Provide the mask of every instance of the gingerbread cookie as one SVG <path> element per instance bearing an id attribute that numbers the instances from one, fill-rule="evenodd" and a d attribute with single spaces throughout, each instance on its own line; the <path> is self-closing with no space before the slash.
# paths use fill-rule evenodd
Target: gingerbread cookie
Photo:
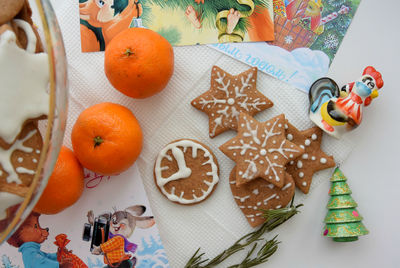
<path id="1" fill-rule="evenodd" d="M 221 151 L 237 163 L 236 176 L 236 182 L 238 186 L 260 177 L 280 188 L 284 187 L 286 173 L 285 166 L 289 161 L 295 159 L 305 151 L 303 149 L 286 139 L 285 130 L 285 126 L 286 120 L 283 114 L 275 117 L 265 122 L 259 122 L 249 115 L 242 112 L 239 117 L 238 135 L 221 146 L 220 147 Z"/>
<path id="2" fill-rule="evenodd" d="M 41 135 L 37 127 L 37 120 L 46 118 L 49 107 L 49 96 L 46 92 L 49 78 L 48 69 L 48 58 L 46 53 L 35 54 L 43 49 L 39 36 L 31 18 L 32 13 L 28 1 L 24 0 L 0 1 L 0 78 L 2 82 L 0 89 L 0 122 L 2 126 L 0 130 L 0 232 L 7 228 L 20 204 L 24 199 L 32 185 L 32 181 L 36 172 L 43 143 Z M 6 24 L 1 25 L 6 20 Z"/>
<path id="3" fill-rule="evenodd" d="M 211 88 L 206 92 L 195 99 L 191 102 L 192 106 L 206 113 L 209 117 L 209 135 L 212 138 L 230 129 L 236 130 L 238 127 L 238 121 L 240 112 L 245 112 L 252 115 L 269 108 L 273 106 L 273 103 L 256 89 L 257 73 L 257 68 L 254 67 L 238 75 L 231 75 L 215 65 L 211 73 Z"/>
<path id="4" fill-rule="evenodd" d="M 20 12 L 23 7 L 25 3 L 25 0 L 1 0 L 0 3 L 0 25 L 5 23 L 11 20 Z"/>
<path id="5" fill-rule="evenodd" d="M 219 180 L 219 169 L 217 160 L 215 156 L 207 146 L 197 141 L 189 139 L 181 139 L 170 143 L 164 147 L 158 155 L 155 163 L 154 172 L 154 176 L 155 182 L 158 188 L 165 197 L 174 202 L 185 205 L 192 205 L 203 201 L 209 197 L 214 190 Z"/>
<path id="6" fill-rule="evenodd" d="M 43 143 L 42 138 L 36 124 L 32 122 L 25 125 L 25 126 L 15 142 L 11 147 L 7 149 L 0 147 L 0 220 L 3 220 L 7 214 L 6 212 L 8 208 L 22 202 L 27 192 L 35 174 L 37 167 Z"/>
<path id="7" fill-rule="evenodd" d="M 247 220 L 252 227 L 255 227 L 265 222 L 265 217 L 263 219 L 261 210 L 279 209 L 287 206 L 293 197 L 295 190 L 295 185 L 292 177 L 286 173 L 284 186 L 280 188 L 260 178 L 255 179 L 248 183 L 238 186 L 236 184 L 236 166 L 231 172 L 229 180 L 231 190 L 235 201 L 245 216 Z"/>
<path id="8" fill-rule="evenodd" d="M 287 172 L 292 175 L 297 187 L 304 193 L 308 193 L 311 185 L 313 174 L 318 171 L 325 169 L 330 168 L 335 166 L 335 162 L 332 156 L 329 156 L 320 149 L 323 132 L 319 127 L 313 127 L 304 131 L 300 131 L 287 121 L 286 138 L 304 149 L 304 153 L 296 159 L 292 160 L 287 164 L 286 169 Z"/>
<path id="9" fill-rule="evenodd" d="M 19 27 L 24 30 L 28 41 L 25 50 L 17 46 L 17 38 L 14 32 L 10 30 L 4 31 L 0 36 L 0 80 L 3 84 L 0 88 L 0 121 L 2 125 L 0 129 L 0 146 L 5 147 L 9 146 L 13 143 L 20 132 L 24 124 L 29 120 L 42 118 L 48 114 L 49 106 L 49 96 L 46 91 L 48 86 L 49 77 L 48 62 L 48 56 L 44 53 L 35 54 L 38 40 L 30 24 L 22 20 L 13 20 Z M 14 109 L 15 105 L 18 105 L 18 109 Z"/>

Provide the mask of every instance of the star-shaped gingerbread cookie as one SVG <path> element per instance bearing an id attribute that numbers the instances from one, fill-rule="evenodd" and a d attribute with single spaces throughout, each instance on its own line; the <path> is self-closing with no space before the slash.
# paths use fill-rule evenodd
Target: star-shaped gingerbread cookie
<path id="1" fill-rule="evenodd" d="M 211 74 L 211 86 L 209 90 L 196 98 L 191 102 L 192 106 L 206 113 L 209 117 L 209 135 L 212 138 L 230 129 L 237 130 L 240 111 L 252 115 L 273 106 L 273 103 L 256 89 L 257 73 L 257 68 L 253 67 L 246 71 L 237 75 L 232 75 L 226 72 L 217 66 L 213 66 Z"/>
<path id="2" fill-rule="evenodd" d="M 335 163 L 333 157 L 326 154 L 320 149 L 323 132 L 319 127 L 313 127 L 304 131 L 300 131 L 287 121 L 286 138 L 304 149 L 304 153 L 296 159 L 289 162 L 286 167 L 287 172 L 292 175 L 296 185 L 303 193 L 308 194 L 311 185 L 313 174 L 318 171 L 329 168 L 334 167 Z"/>
<path id="3" fill-rule="evenodd" d="M 286 120 L 283 114 L 275 117 L 265 122 L 259 122 L 249 115 L 242 112 L 239 117 L 238 128 L 238 132 L 237 136 L 220 146 L 220 150 L 230 158 L 237 163 L 236 176 L 236 183 L 238 186 L 260 177 L 280 188 L 284 187 L 285 179 L 285 165 L 290 161 L 295 159 L 305 151 L 295 144 L 286 139 L 285 130 L 285 126 Z"/>

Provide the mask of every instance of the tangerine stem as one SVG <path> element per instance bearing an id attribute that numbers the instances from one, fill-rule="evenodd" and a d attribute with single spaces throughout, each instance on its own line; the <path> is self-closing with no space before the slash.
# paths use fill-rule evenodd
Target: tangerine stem
<path id="1" fill-rule="evenodd" d="M 96 136 L 94 139 L 94 147 L 98 146 L 105 141 L 99 136 Z"/>
<path id="2" fill-rule="evenodd" d="M 125 56 L 129 57 L 129 56 L 134 54 L 133 50 L 132 52 L 130 48 L 127 48 L 125 52 L 124 53 Z"/>

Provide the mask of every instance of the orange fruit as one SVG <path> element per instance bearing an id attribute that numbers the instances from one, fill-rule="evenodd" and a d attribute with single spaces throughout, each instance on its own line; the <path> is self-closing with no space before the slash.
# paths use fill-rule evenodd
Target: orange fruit
<path id="1" fill-rule="evenodd" d="M 63 146 L 60 151 L 58 158 L 53 171 L 50 177 L 47 185 L 33 211 L 43 214 L 55 214 L 74 204 L 80 197 L 84 188 L 84 174 L 83 169 L 72 151 L 66 147 Z"/>
<path id="2" fill-rule="evenodd" d="M 142 132 L 139 123 L 131 111 L 122 105 L 111 103 L 101 103 L 88 108 L 81 113 L 74 125 L 72 130 L 71 139 L 74 152 L 81 164 L 86 168 L 99 174 L 108 175 L 115 175 L 129 168 L 135 162 L 141 151 L 142 145 Z"/>
<path id="3" fill-rule="evenodd" d="M 105 52 L 105 59 L 104 63 L 105 73 L 108 79 L 115 89 L 132 98 L 144 98 L 149 97 L 159 92 L 165 88 L 173 73 L 174 65 L 174 58 L 173 49 L 169 42 L 163 37 L 154 31 L 142 28 L 129 28 L 117 34 L 107 46 Z"/>

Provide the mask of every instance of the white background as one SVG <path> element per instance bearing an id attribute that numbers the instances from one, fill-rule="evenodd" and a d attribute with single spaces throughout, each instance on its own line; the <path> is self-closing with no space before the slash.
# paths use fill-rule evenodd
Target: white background
<path id="1" fill-rule="evenodd" d="M 397 209 L 400 203 L 398 165 L 400 145 L 399 95 L 400 88 L 398 88 L 400 54 L 399 49 L 400 35 L 398 13 L 400 9 L 400 1 L 393 0 L 389 1 L 362 0 L 356 15 L 331 67 L 329 75 L 341 85 L 358 78 L 364 67 L 372 64 L 382 73 L 385 84 L 379 97 L 365 111 L 363 124 L 349 136 L 357 145 L 341 168 L 348 178 L 353 197 L 359 204 L 358 210 L 364 217 L 364 223 L 371 233 L 354 243 L 335 243 L 321 236 L 322 221 L 327 211 L 325 207 L 328 200 L 329 181 L 325 180 L 312 191 L 303 202 L 302 213 L 276 230 L 282 242 L 278 251 L 268 262 L 268 267 L 400 267 L 400 257 L 400 214 Z M 71 94 L 76 100 L 71 105 L 81 105 L 80 109 L 89 104 L 105 101 L 106 97 L 95 93 L 104 90 L 121 98 L 120 102 L 133 110 L 144 127 L 145 139 L 150 136 L 151 123 L 146 121 L 148 116 L 153 116 L 156 124 L 158 116 L 169 109 L 162 106 L 163 98 L 169 96 L 164 92 L 148 100 L 142 101 L 127 100 L 114 93 L 106 81 L 101 66 L 102 61 L 100 52 L 82 55 L 79 51 L 78 1 L 59 1 L 53 0 L 54 4 L 64 36 L 69 63 L 86 62 L 87 66 L 84 72 L 78 72 L 80 67 L 72 64 L 70 68 Z M 175 214 L 176 205 L 172 205 L 160 197 L 151 182 L 144 181 L 156 217 L 161 220 L 159 227 L 171 264 L 178 267 L 201 245 L 210 257 L 217 253 L 216 249 L 222 249 L 250 229 L 236 231 L 234 237 L 228 232 L 221 233 L 218 237 L 209 238 L 203 227 L 207 223 L 193 219 L 186 228 L 174 229 L 168 223 L 168 214 Z M 189 64 L 181 59 L 187 58 L 188 48 L 176 48 L 176 73 L 180 71 L 180 76 L 175 75 L 172 80 L 176 88 L 167 90 L 176 90 L 177 94 L 189 92 L 185 78 L 196 72 L 203 73 L 212 66 L 194 53 L 190 54 L 195 64 Z M 190 209 L 182 208 L 182 221 L 189 220 L 184 217 L 195 214 L 196 209 L 201 213 L 201 208 L 220 204 L 214 199 L 222 197 L 221 189 L 217 189 L 209 203 Z M 184 236 L 186 250 L 181 250 L 177 241 L 179 236 Z M 71 109 L 68 128 L 79 112 Z M 242 216 L 235 210 L 238 226 L 243 223 Z M 81 90 L 85 86 L 93 88 L 93 92 Z M 236 222 L 224 222 L 234 229 Z M 158 153 L 146 151 L 149 147 L 145 143 L 145 153 Z M 68 129 L 65 144 L 69 145 Z M 219 53 L 210 51 L 216 58 Z M 146 117 L 142 115 L 144 110 L 148 112 Z M 146 140 L 147 143 L 158 142 Z M 197 237 L 205 237 L 201 241 Z M 158 132 L 156 136 L 163 136 Z"/>

